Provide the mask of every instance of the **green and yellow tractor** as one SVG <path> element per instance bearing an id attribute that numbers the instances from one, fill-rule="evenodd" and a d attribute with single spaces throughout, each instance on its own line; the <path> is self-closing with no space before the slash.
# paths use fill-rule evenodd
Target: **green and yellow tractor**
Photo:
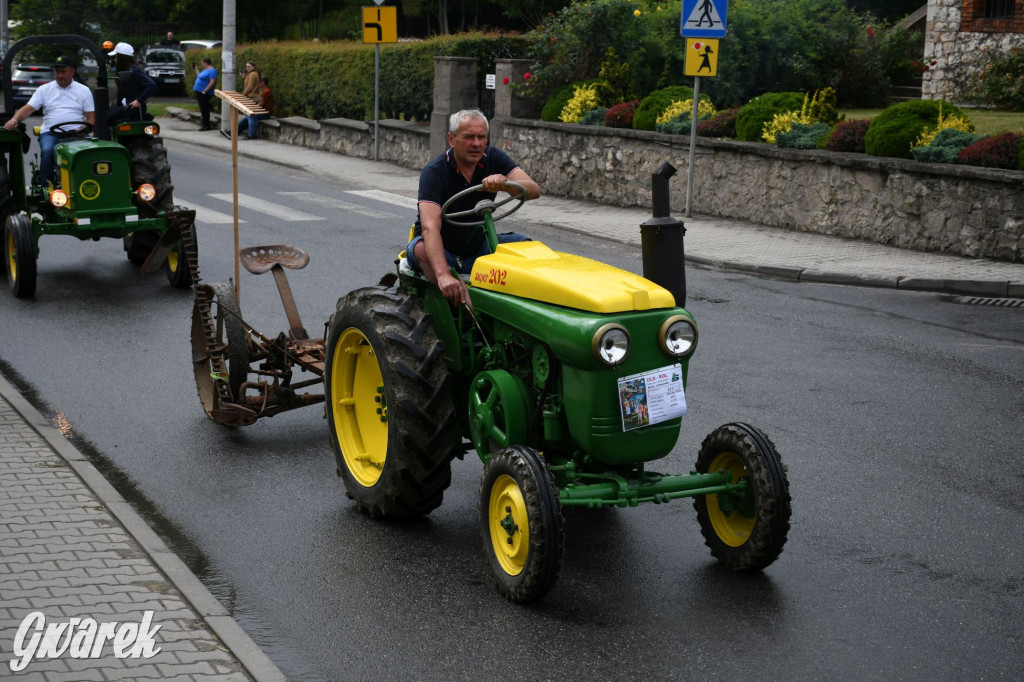
<path id="1" fill-rule="evenodd" d="M 158 124 L 148 120 L 120 121 L 109 127 L 107 118 L 108 100 L 106 54 L 90 39 L 75 35 L 35 36 L 18 41 L 9 49 L 3 60 L 4 110 L 0 123 L 8 121 L 14 113 L 11 75 L 16 55 L 33 46 L 61 44 L 87 49 L 95 56 L 98 69 L 94 90 L 95 124 L 84 121 L 61 121 L 49 130 L 60 139 L 55 148 L 56 184 L 41 181 L 37 161 L 32 161 L 27 184 L 24 157 L 32 144 L 22 122 L 14 131 L 0 127 L 0 222 L 4 266 L 9 286 L 16 297 L 25 298 L 35 295 L 40 238 L 45 235 L 67 235 L 83 240 L 122 238 L 128 259 L 148 272 L 162 267 L 171 286 L 183 288 L 191 286 L 191 275 L 183 256 L 186 245 L 195 249 L 194 212 L 174 206 L 169 164 Z"/>
<path id="2" fill-rule="evenodd" d="M 650 464 L 671 453 L 685 417 L 687 372 L 698 341 L 698 325 L 684 304 L 685 291 L 673 293 L 649 279 L 588 259 L 555 251 L 536 241 L 498 245 L 493 224 L 523 203 L 511 195 L 500 201 L 480 202 L 474 211 L 452 214 L 443 206 L 446 221 L 481 225 L 493 252 L 477 260 L 467 282 L 472 306 L 451 307 L 436 287 L 399 260 L 397 270 L 377 286 L 354 290 L 341 299 L 327 326 L 323 382 L 330 437 L 347 494 L 372 518 L 399 519 L 424 515 L 439 505 L 451 481 L 451 461 L 473 448 L 484 463 L 479 495 L 479 521 L 484 549 L 501 594 L 521 603 L 541 598 L 557 580 L 563 554 L 563 509 L 575 507 L 626 507 L 692 497 L 701 530 L 713 556 L 735 571 L 759 571 L 779 557 L 789 530 L 790 500 L 786 470 L 771 440 L 757 428 L 744 423 L 728 423 L 705 437 L 692 472 L 676 475 L 654 472 Z M 675 170 L 663 163 L 653 176 L 656 213 L 651 235 L 669 229 L 667 180 Z M 681 235 L 678 253 L 661 270 L 683 271 Z M 512 200 L 521 202 L 500 215 L 494 212 Z"/>

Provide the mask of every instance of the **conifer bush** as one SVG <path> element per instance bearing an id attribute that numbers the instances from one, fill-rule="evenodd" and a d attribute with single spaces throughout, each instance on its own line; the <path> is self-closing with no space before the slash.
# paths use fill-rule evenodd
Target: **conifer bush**
<path id="1" fill-rule="evenodd" d="M 762 141 L 762 134 L 766 123 L 772 120 L 775 115 L 800 110 L 804 102 L 805 94 L 800 92 L 778 92 L 776 93 L 767 93 L 753 99 L 740 109 L 736 122 L 736 137 L 741 140 L 748 141 Z"/>
<path id="2" fill-rule="evenodd" d="M 826 146 L 831 151 L 865 153 L 864 139 L 870 123 L 870 119 L 864 118 L 862 119 L 846 119 L 838 123 L 831 133 Z"/>
<path id="3" fill-rule="evenodd" d="M 634 114 L 633 121 L 633 128 L 637 130 L 655 130 L 658 116 L 664 112 L 673 102 L 693 98 L 693 89 L 686 86 L 670 86 L 651 93 L 642 99 Z"/>
<path id="4" fill-rule="evenodd" d="M 872 120 L 865 136 L 865 152 L 871 155 L 912 159 L 911 147 L 925 129 L 936 129 L 940 118 L 947 115 L 967 118 L 959 108 L 943 100 L 912 100 L 890 106 Z"/>
<path id="5" fill-rule="evenodd" d="M 958 158 L 959 163 L 970 165 L 1008 169 L 1021 169 L 1021 155 L 1022 133 L 1018 132 L 1007 132 L 987 137 L 976 141 L 959 151 Z"/>

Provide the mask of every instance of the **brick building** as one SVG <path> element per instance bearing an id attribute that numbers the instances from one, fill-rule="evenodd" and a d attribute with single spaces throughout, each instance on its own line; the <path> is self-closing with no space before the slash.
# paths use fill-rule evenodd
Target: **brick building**
<path id="1" fill-rule="evenodd" d="M 1015 46 L 1024 46 L 1024 0 L 928 0 L 924 58 L 926 63 L 937 61 L 924 75 L 921 95 L 926 99 L 964 100 L 969 89 L 970 75 L 976 70 L 986 50 L 1006 51 Z"/>

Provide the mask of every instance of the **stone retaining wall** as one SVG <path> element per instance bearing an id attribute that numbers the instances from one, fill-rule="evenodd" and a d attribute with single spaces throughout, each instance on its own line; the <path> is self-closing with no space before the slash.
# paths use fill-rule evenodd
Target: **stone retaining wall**
<path id="1" fill-rule="evenodd" d="M 1024 263 L 1024 172 L 918 162 L 856 154 L 782 149 L 762 144 L 698 138 L 692 209 L 693 213 L 742 219 L 769 226 L 857 238 L 912 249 Z M 651 172 L 660 160 L 667 160 L 679 171 L 671 183 L 673 215 L 684 214 L 690 138 L 657 133 L 499 117 L 494 121 L 492 143 L 506 149 L 550 195 L 622 206 L 651 207 Z M 279 126 L 261 125 L 261 134 L 269 139 L 373 159 L 373 127 L 363 122 L 336 119 L 320 122 L 291 118 L 279 120 Z M 380 122 L 380 158 L 409 168 L 421 168 L 429 159 L 429 125 L 390 120 Z"/>

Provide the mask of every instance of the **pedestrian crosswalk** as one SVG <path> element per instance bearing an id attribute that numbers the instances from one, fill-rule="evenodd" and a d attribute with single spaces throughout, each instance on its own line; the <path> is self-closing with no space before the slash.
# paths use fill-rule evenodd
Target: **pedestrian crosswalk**
<path id="1" fill-rule="evenodd" d="M 315 222 L 335 219 L 338 211 L 376 219 L 408 221 L 413 218 L 416 207 L 415 199 L 379 190 L 345 192 L 350 195 L 388 204 L 388 209 L 378 208 L 313 192 L 278 192 L 270 198 L 260 197 L 242 193 L 238 194 L 239 224 L 248 222 L 241 214 L 251 215 L 252 211 L 285 222 Z M 233 195 L 229 193 L 211 193 L 193 197 L 176 194 L 175 199 L 176 204 L 195 210 L 197 223 L 214 225 L 221 224 L 233 224 Z M 303 205 L 304 210 L 294 207 L 297 203 Z M 401 207 L 408 210 L 400 210 L 395 207 Z"/>

